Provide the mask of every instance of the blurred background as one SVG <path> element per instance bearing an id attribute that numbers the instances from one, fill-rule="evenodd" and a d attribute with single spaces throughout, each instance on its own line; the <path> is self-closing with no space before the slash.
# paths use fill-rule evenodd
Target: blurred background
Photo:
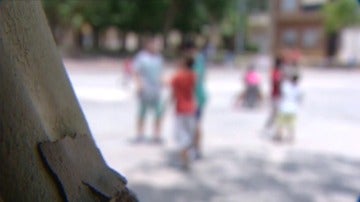
<path id="1" fill-rule="evenodd" d="M 174 202 L 189 201 L 283 201 L 356 202 L 360 194 L 360 136 L 360 70 L 360 4 L 355 0 L 149 0 L 43 0 L 43 5 L 55 40 L 74 89 L 97 144 L 109 165 L 128 178 L 130 188 L 138 195 L 140 201 Z M 181 45 L 186 41 L 192 40 L 206 57 L 207 70 L 206 87 L 209 97 L 204 116 L 203 160 L 194 162 L 191 172 L 182 172 L 170 166 L 174 146 L 173 139 L 174 114 L 171 107 L 165 112 L 163 130 L 164 143 L 160 145 L 146 144 L 132 144 L 131 139 L 135 137 L 137 108 L 136 87 L 128 68 L 135 55 L 141 50 L 143 42 L 149 36 L 154 36 L 165 60 L 165 76 L 173 75 Z M 276 144 L 262 131 L 270 110 L 271 82 L 271 71 L 274 66 L 274 57 L 279 55 L 296 60 L 301 73 L 300 84 L 304 97 L 297 119 L 296 140 L 293 144 Z M 260 76 L 259 88 L 263 98 L 261 104 L 255 108 L 234 107 L 238 95 L 246 89 L 243 77 L 249 64 L 253 65 Z M 165 88 L 165 98 L 169 93 L 170 88 Z"/>

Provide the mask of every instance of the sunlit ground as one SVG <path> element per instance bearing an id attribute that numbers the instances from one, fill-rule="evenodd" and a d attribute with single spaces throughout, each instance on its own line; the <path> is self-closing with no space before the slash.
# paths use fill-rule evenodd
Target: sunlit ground
<path id="1" fill-rule="evenodd" d="M 121 62 L 113 59 L 99 59 L 95 60 L 65 60 L 65 64 L 77 95 L 97 144 L 109 165 L 127 177 L 130 187 L 143 202 L 194 202 L 207 201 L 216 202 L 238 201 L 273 202 L 305 201 L 328 202 L 354 202 L 360 194 L 360 123 L 360 71 L 303 69 L 303 79 L 301 84 L 305 97 L 298 120 L 296 141 L 294 145 L 281 145 L 275 144 L 260 134 L 269 110 L 267 104 L 255 111 L 235 109 L 233 105 L 235 97 L 241 88 L 240 74 L 239 70 L 229 69 L 210 69 L 208 77 L 208 88 L 210 96 L 205 120 L 204 159 L 193 164 L 192 170 L 186 174 L 170 165 L 173 148 L 172 135 L 173 111 L 169 109 L 166 115 L 163 134 L 166 141 L 163 147 L 149 144 L 133 145 L 130 141 L 135 135 L 136 99 L 133 86 L 122 88 Z M 264 91 L 268 92 L 267 77 L 264 76 Z M 152 128 L 148 128 L 150 138 Z"/>

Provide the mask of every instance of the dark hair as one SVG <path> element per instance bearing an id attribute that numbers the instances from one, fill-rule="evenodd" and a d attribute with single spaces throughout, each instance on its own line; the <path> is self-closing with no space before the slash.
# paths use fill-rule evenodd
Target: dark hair
<path id="1" fill-rule="evenodd" d="M 294 84 L 298 83 L 299 79 L 300 79 L 299 75 L 295 74 L 291 76 L 291 82 L 296 83 Z"/>
<path id="2" fill-rule="evenodd" d="M 196 48 L 196 47 L 193 41 L 192 40 L 188 40 L 184 42 L 181 47 L 182 50 L 185 51 Z"/>
<path id="3" fill-rule="evenodd" d="M 279 69 L 281 69 L 283 64 L 283 60 L 282 57 L 278 56 L 275 58 L 274 64 L 275 62 L 274 66 L 275 64 L 274 68 Z"/>
<path id="4" fill-rule="evenodd" d="M 141 39 L 141 43 L 143 47 L 145 47 L 151 43 L 155 41 L 155 37 L 152 35 L 148 35 L 150 34 L 146 35 L 145 34 L 144 38 Z"/>
<path id="5" fill-rule="evenodd" d="M 194 62 L 194 58 L 192 57 L 184 57 L 184 65 L 187 66 L 185 67 L 189 69 L 193 69 Z"/>

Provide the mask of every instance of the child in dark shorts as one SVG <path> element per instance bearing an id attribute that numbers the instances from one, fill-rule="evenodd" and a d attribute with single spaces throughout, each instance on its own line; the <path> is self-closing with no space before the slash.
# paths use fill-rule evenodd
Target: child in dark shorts
<path id="1" fill-rule="evenodd" d="M 189 167 L 190 158 L 189 160 L 189 152 L 193 145 L 196 126 L 195 116 L 196 104 L 195 96 L 194 96 L 196 81 L 196 76 L 192 69 L 193 64 L 193 60 L 190 56 L 186 58 L 182 59 L 180 67 L 175 74 L 171 82 L 173 97 L 176 107 L 175 139 L 178 146 L 180 150 L 180 156 L 183 169 L 187 170 Z"/>

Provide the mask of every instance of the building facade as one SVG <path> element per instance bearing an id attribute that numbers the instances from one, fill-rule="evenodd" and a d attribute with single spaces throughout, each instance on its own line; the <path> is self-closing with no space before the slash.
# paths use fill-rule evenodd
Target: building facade
<path id="1" fill-rule="evenodd" d="M 281 54 L 284 50 L 294 49 L 298 50 L 304 58 L 311 59 L 319 59 L 325 57 L 327 48 L 326 43 L 326 35 L 324 25 L 324 21 L 321 9 L 326 0 L 272 0 L 276 3 L 273 6 L 273 27 L 274 25 L 273 36 L 274 41 L 273 46 L 275 54 Z"/>
<path id="2" fill-rule="evenodd" d="M 259 53 L 267 54 L 271 52 L 271 17 L 269 13 L 270 12 L 262 12 L 260 13 L 253 13 L 248 16 L 247 39 L 249 44 L 251 44 L 258 48 Z"/>

